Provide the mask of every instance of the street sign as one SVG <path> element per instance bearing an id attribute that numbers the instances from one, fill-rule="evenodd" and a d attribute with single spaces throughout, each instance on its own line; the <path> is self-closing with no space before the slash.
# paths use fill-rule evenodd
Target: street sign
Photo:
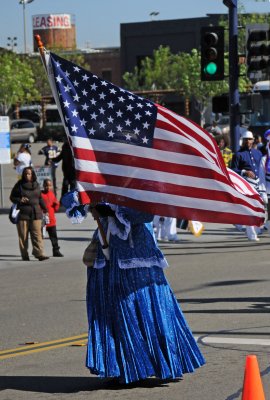
<path id="1" fill-rule="evenodd" d="M 50 179 L 51 180 L 53 179 L 52 174 L 52 168 L 47 166 L 35 166 L 34 168 L 37 178 L 37 180 L 42 189 L 43 185 L 43 181 L 46 179 Z"/>
<path id="2" fill-rule="evenodd" d="M 10 164 L 11 162 L 10 138 L 10 130 L 9 117 L 5 116 L 0 116 L 0 164 Z"/>

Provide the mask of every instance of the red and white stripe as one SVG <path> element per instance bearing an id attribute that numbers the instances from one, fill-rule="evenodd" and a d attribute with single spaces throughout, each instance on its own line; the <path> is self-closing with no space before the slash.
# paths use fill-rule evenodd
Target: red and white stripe
<path id="1" fill-rule="evenodd" d="M 227 223 L 235 223 L 249 225 L 260 225 L 264 218 L 264 207 L 259 195 L 245 180 L 232 171 L 228 172 L 215 142 L 209 134 L 197 125 L 159 106 L 159 110 L 154 137 L 153 148 L 141 147 L 124 143 L 110 142 L 71 136 L 77 174 L 78 187 L 83 203 L 102 200 L 142 209 L 154 214 L 170 216 L 192 220 Z"/>

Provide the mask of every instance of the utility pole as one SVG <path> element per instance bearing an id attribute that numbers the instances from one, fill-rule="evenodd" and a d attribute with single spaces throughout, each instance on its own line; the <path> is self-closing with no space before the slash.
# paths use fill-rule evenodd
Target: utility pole
<path id="1" fill-rule="evenodd" d="M 239 93 L 238 82 L 239 78 L 238 55 L 238 25 L 237 4 L 237 0 L 223 0 L 224 5 L 228 7 L 229 11 L 229 103 L 230 125 L 230 132 L 232 152 L 236 152 L 239 146 L 240 132 L 240 124 L 239 101 Z"/>

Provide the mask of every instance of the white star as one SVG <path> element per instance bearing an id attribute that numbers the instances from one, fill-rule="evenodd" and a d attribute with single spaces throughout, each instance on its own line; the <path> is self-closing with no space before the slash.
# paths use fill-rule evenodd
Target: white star
<path id="1" fill-rule="evenodd" d="M 86 111 L 88 111 L 86 110 L 90 107 L 85 103 L 82 105 L 82 109 Z"/>
<path id="2" fill-rule="evenodd" d="M 105 81 L 103 81 L 102 80 L 101 85 L 106 86 L 109 84 Z"/>
<path id="3" fill-rule="evenodd" d="M 127 106 L 127 110 L 132 111 L 133 107 L 134 108 L 131 104 Z"/>
<path id="4" fill-rule="evenodd" d="M 108 104 L 108 108 L 113 108 L 114 106 L 114 104 L 111 100 Z"/>
<path id="5" fill-rule="evenodd" d="M 81 120 L 80 121 L 81 126 L 85 126 L 85 125 L 87 121 L 86 121 L 83 119 Z"/>
<path id="6" fill-rule="evenodd" d="M 66 116 L 64 117 L 66 122 L 68 122 L 70 118 L 69 118 Z"/>
<path id="7" fill-rule="evenodd" d="M 67 70 L 65 73 L 66 78 L 67 77 L 71 76 L 70 75 L 70 74 Z"/>
<path id="8" fill-rule="evenodd" d="M 72 113 L 73 117 L 77 117 L 78 113 L 75 109 L 72 111 Z"/>
<path id="9" fill-rule="evenodd" d="M 116 113 L 118 117 L 122 117 L 122 113 L 123 114 L 119 109 Z"/>
<path id="10" fill-rule="evenodd" d="M 95 131 L 92 127 L 91 129 L 88 130 L 91 135 L 94 135 Z"/>
<path id="11" fill-rule="evenodd" d="M 96 100 L 92 99 L 90 100 L 92 104 L 92 105 L 96 105 Z"/>
<path id="12" fill-rule="evenodd" d="M 59 74 L 56 78 L 56 81 L 60 83 L 61 83 L 61 82 L 63 78 L 62 77 L 61 78 Z"/>
<path id="13" fill-rule="evenodd" d="M 115 134 L 111 129 L 108 133 L 109 138 L 110 137 L 113 137 Z"/>
<path id="14" fill-rule="evenodd" d="M 146 112 L 145 110 L 145 114 L 149 116 L 153 115 L 152 114 L 148 109 Z"/>
<path id="15" fill-rule="evenodd" d="M 141 131 L 137 128 L 135 128 L 134 132 L 137 136 L 140 132 Z"/>
<path id="16" fill-rule="evenodd" d="M 114 120 L 110 115 L 108 118 L 108 120 L 111 124 Z"/>
<path id="17" fill-rule="evenodd" d="M 97 86 L 94 82 L 91 86 L 91 89 L 95 91 L 96 91 Z"/>
<path id="18" fill-rule="evenodd" d="M 69 107 L 70 103 L 66 100 L 64 103 L 64 107 L 70 108 Z"/>
<path id="19" fill-rule="evenodd" d="M 150 124 L 149 125 L 146 121 L 143 125 L 143 128 L 149 129 L 147 128 L 151 125 Z"/>
<path id="20" fill-rule="evenodd" d="M 138 102 L 137 107 L 142 108 L 143 108 L 143 106 L 140 102 L 139 104 Z"/>
<path id="21" fill-rule="evenodd" d="M 75 134 L 78 129 L 78 127 L 74 124 L 71 128 L 73 133 L 74 132 L 75 132 Z"/>
<path id="22" fill-rule="evenodd" d="M 57 60 L 56 65 L 58 67 L 58 69 L 61 65 Z"/>
<path id="23" fill-rule="evenodd" d="M 105 112 L 105 110 L 101 107 L 99 110 L 100 114 L 104 114 Z"/>
<path id="24" fill-rule="evenodd" d="M 130 140 L 131 139 L 131 135 L 128 133 L 126 136 L 126 140 Z"/>
<path id="25" fill-rule="evenodd" d="M 72 88 L 68 85 L 66 86 L 64 86 L 64 88 L 65 92 L 69 92 L 71 89 Z"/>
<path id="26" fill-rule="evenodd" d="M 106 96 L 103 92 L 99 94 L 100 99 L 102 99 L 103 100 Z"/>
<path id="27" fill-rule="evenodd" d="M 106 126 L 107 125 L 103 122 L 102 122 L 100 123 L 99 124 L 101 129 L 104 129 Z"/>
<path id="28" fill-rule="evenodd" d="M 148 143 L 148 140 L 150 140 L 145 137 L 142 138 L 143 143 L 146 143 L 144 144 Z"/>
<path id="29" fill-rule="evenodd" d="M 124 102 L 126 100 L 121 96 L 119 97 L 118 98 L 119 102 Z"/>
<path id="30" fill-rule="evenodd" d="M 134 100 L 136 98 L 134 96 L 130 95 L 127 97 L 131 100 Z"/>
<path id="31" fill-rule="evenodd" d="M 84 81 L 88 81 L 89 77 L 90 76 L 87 76 L 86 74 L 82 76 L 83 80 Z"/>
<path id="32" fill-rule="evenodd" d="M 82 93 L 84 96 L 87 96 L 88 92 L 84 89 L 83 88 Z"/>
<path id="33" fill-rule="evenodd" d="M 116 128 L 117 128 L 117 131 L 121 132 L 123 129 L 119 124 Z"/>
<path id="34" fill-rule="evenodd" d="M 126 91 L 124 89 L 120 88 L 120 92 L 126 93 Z"/>
<path id="35" fill-rule="evenodd" d="M 76 86 L 76 88 L 79 84 L 76 80 L 73 82 L 74 86 Z"/>
<path id="36" fill-rule="evenodd" d="M 95 112 L 91 114 L 90 113 L 91 119 L 92 119 L 96 120 L 97 116 L 95 113 Z"/>
<path id="37" fill-rule="evenodd" d="M 80 70 L 81 69 L 77 66 L 72 67 L 74 68 L 74 72 L 79 72 Z"/>
<path id="38" fill-rule="evenodd" d="M 125 122 L 126 125 L 129 126 L 131 125 L 131 122 L 128 118 Z"/>
<path id="39" fill-rule="evenodd" d="M 77 93 L 75 96 L 73 96 L 74 101 L 80 102 L 79 101 L 80 98 Z"/>
<path id="40" fill-rule="evenodd" d="M 115 94 L 116 92 L 116 91 L 113 87 L 111 90 L 110 88 L 110 93 Z"/>
<path id="41" fill-rule="evenodd" d="M 136 119 L 140 120 L 142 116 L 138 113 L 135 115 L 135 121 Z"/>
<path id="42" fill-rule="evenodd" d="M 153 107 L 153 104 L 149 103 L 147 103 L 146 106 L 151 107 Z"/>

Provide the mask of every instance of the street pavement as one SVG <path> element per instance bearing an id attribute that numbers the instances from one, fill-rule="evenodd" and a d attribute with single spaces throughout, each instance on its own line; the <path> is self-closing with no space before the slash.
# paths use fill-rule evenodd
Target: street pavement
<path id="1" fill-rule="evenodd" d="M 8 220 L 7 214 L 0 215 L 0 296 L 1 308 L 0 323 L 1 331 L 0 354 L 0 400 L 65 399 L 79 400 L 90 399 L 133 399 L 206 400 L 240 400 L 244 374 L 245 359 L 248 354 L 256 354 L 259 363 L 266 399 L 270 399 L 270 377 L 269 270 L 269 250 L 270 238 L 265 231 L 258 243 L 250 242 L 231 225 L 207 224 L 201 237 L 197 238 L 187 231 L 179 230 L 180 243 L 171 244 L 166 242 L 159 244 L 170 264 L 166 274 L 187 320 L 206 359 L 205 366 L 177 381 L 162 381 L 152 378 L 134 385 L 122 386 L 108 380 L 104 381 L 90 374 L 85 367 L 87 321 L 85 301 L 86 269 L 81 262 L 82 254 L 95 228 L 95 222 L 89 217 L 80 225 L 72 225 L 64 213 L 57 213 L 59 241 L 64 258 L 51 258 L 47 261 L 39 262 L 32 257 L 29 263 L 20 260 L 16 229 Z M 45 238 L 46 255 L 52 255 L 50 242 Z"/>

